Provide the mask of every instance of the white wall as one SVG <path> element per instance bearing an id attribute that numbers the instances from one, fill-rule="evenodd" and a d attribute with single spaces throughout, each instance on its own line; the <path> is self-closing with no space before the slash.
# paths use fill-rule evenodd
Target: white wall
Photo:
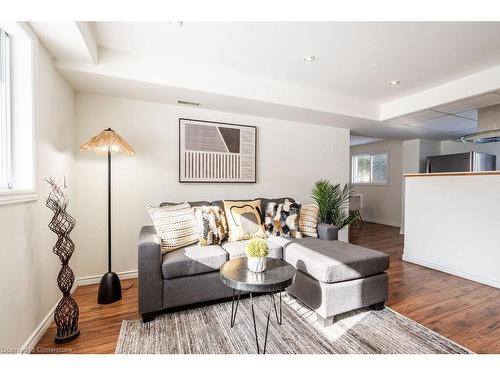
<path id="1" fill-rule="evenodd" d="M 500 288 L 500 233 L 498 229 L 500 225 L 500 200 L 493 198 L 500 189 L 500 175 L 443 176 L 406 177 L 406 190 L 405 239 L 403 259 L 415 263 Z"/>
<path id="2" fill-rule="evenodd" d="M 441 154 L 448 154 L 466 152 L 475 151 L 495 155 L 497 156 L 497 160 L 496 169 L 500 171 L 500 143 L 474 144 L 466 144 L 450 141 L 442 141 L 441 144 Z"/>
<path id="3" fill-rule="evenodd" d="M 347 182 L 349 178 L 349 131 L 344 129 L 226 113 L 193 108 L 93 95 L 77 95 L 77 144 L 81 144 L 108 126 L 113 128 L 126 139 L 136 149 L 136 157 L 117 155 L 113 160 L 113 268 L 115 272 L 137 270 L 137 241 L 140 226 L 151 223 L 145 208 L 145 204 L 158 204 L 163 201 L 205 200 L 291 196 L 303 202 L 311 202 L 310 192 L 315 180 L 326 177 L 333 182 Z M 258 126 L 257 184 L 179 184 L 178 179 L 178 117 L 253 125 Z M 106 217 L 106 159 L 89 152 L 76 154 L 75 173 L 76 183 L 75 198 L 78 223 L 75 233 L 77 247 L 76 260 L 80 276 L 100 275 L 106 271 Z"/>
<path id="4" fill-rule="evenodd" d="M 53 213 L 45 206 L 44 199 L 49 190 L 47 184 L 41 180 L 47 176 L 61 177 L 65 174 L 70 187 L 73 179 L 74 123 L 74 94 L 70 87 L 53 68 L 51 57 L 41 45 L 38 49 L 38 76 L 36 94 L 37 113 L 35 123 L 35 134 L 37 158 L 37 177 L 36 182 L 39 198 L 36 202 L 0 205 L 0 235 L 1 241 L 0 262 L 2 271 L 0 273 L 0 298 L 2 305 L 0 312 L 0 348 L 20 348 L 59 299 L 60 295 L 56 280 L 60 267 L 59 259 L 51 252 L 57 237 L 46 227 Z M 74 213 L 70 203 L 69 212 Z M 74 267 L 74 262 L 70 262 L 70 266 Z"/>
<path id="5" fill-rule="evenodd" d="M 395 226 L 400 226 L 401 210 L 402 165 L 402 141 L 384 141 L 370 144 L 350 147 L 351 156 L 357 154 L 368 152 L 389 152 L 389 183 L 386 185 L 354 185 L 354 192 L 363 194 L 363 208 L 361 212 L 363 220 L 378 223 Z"/>

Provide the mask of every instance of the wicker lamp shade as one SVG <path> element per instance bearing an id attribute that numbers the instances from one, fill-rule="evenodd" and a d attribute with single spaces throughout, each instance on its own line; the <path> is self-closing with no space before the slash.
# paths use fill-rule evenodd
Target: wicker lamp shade
<path id="1" fill-rule="evenodd" d="M 92 138 L 86 143 L 80 146 L 80 151 L 84 151 L 89 150 L 96 152 L 98 154 L 106 155 L 108 151 L 113 152 L 122 152 L 126 154 L 131 156 L 135 155 L 135 151 L 120 135 L 110 128 L 104 130 Z"/>

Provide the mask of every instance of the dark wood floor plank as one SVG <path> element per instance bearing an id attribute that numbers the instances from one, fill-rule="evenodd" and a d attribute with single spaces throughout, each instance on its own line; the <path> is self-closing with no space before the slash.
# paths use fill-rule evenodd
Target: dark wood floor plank
<path id="1" fill-rule="evenodd" d="M 389 298 L 386 304 L 396 311 L 412 319 L 478 353 L 500 353 L 500 290 L 441 272 L 402 261 L 403 237 L 399 232 L 399 228 L 370 223 L 366 223 L 350 230 L 350 242 L 385 252 L 391 257 L 391 265 L 389 271 Z M 55 333 L 55 323 L 51 325 L 38 343 L 39 348 L 69 348 L 65 353 L 114 353 L 122 320 L 140 319 L 137 309 L 137 284 L 135 279 L 122 280 L 123 300 L 110 305 L 97 305 L 97 285 L 81 286 L 75 291 L 74 296 L 80 307 L 80 337 L 72 342 L 64 344 L 55 344 L 53 340 Z"/>

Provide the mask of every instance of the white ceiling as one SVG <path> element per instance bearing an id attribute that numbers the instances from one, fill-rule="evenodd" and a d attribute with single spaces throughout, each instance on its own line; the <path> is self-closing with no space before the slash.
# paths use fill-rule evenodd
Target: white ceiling
<path id="1" fill-rule="evenodd" d="M 355 146 L 373 143 L 383 141 L 383 139 L 370 137 L 361 136 L 351 135 L 350 138 L 350 144 L 351 146 Z"/>
<path id="2" fill-rule="evenodd" d="M 51 23 L 37 22 L 31 24 L 44 44 L 54 57 L 57 67 L 77 92 L 92 93 L 174 104 L 179 100 L 199 102 L 203 108 L 348 128 L 354 135 L 377 138 L 400 139 L 424 138 L 431 139 L 449 139 L 474 131 L 477 126 L 477 108 L 500 99 L 500 48 L 493 41 L 500 39 L 500 23 L 385 22 L 373 23 L 310 22 L 234 23 L 185 23 L 180 27 L 167 22 L 97 22 Z M 316 56 L 315 62 L 307 63 L 302 60 L 307 54 Z M 401 85 L 392 86 L 387 83 L 392 80 L 401 80 Z M 82 38 L 74 37 L 75 30 L 80 30 Z"/>
<path id="3" fill-rule="evenodd" d="M 263 76 L 308 87 L 379 102 L 406 95 L 500 64 L 500 48 L 495 48 L 491 41 L 500 40 L 500 23 L 485 23 L 463 22 L 452 23 L 392 22 L 315 22 L 195 23 L 185 23 L 180 27 L 167 23 L 98 22 L 96 26 L 100 36 L 102 47 L 135 53 L 167 56 L 172 59 L 191 61 L 212 66 L 222 66 L 253 75 Z M 302 58 L 307 55 L 314 55 L 317 59 L 312 63 L 305 63 Z M 392 80 L 401 80 L 401 85 L 394 87 L 386 84 Z"/>
<path id="4" fill-rule="evenodd" d="M 64 60 L 70 60 L 82 61 L 90 63 L 97 63 L 98 47 L 95 38 L 95 26 L 93 23 L 81 22 L 31 22 L 29 26 L 39 35 L 43 35 L 43 41 L 47 48 L 57 57 Z"/>

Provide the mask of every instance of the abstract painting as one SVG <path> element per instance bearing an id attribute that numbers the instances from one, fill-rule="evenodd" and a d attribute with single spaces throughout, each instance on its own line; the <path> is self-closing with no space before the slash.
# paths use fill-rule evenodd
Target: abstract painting
<path id="1" fill-rule="evenodd" d="M 256 126 L 251 126 L 179 118 L 179 182 L 225 182 L 256 183 Z"/>

